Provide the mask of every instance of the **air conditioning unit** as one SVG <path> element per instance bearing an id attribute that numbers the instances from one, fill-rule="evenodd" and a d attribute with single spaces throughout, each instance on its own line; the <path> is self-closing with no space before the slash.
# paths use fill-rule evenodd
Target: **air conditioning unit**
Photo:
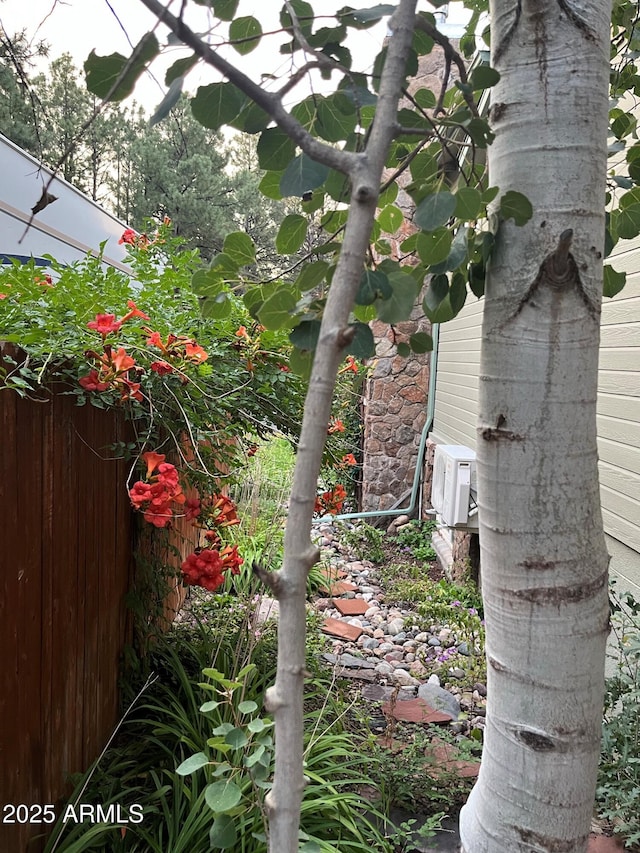
<path id="1" fill-rule="evenodd" d="M 476 479 L 476 456 L 474 451 L 467 447 L 459 445 L 436 445 L 432 480 L 431 503 L 445 526 L 454 528 L 477 529 L 478 523 L 476 497 L 477 492 Z"/>

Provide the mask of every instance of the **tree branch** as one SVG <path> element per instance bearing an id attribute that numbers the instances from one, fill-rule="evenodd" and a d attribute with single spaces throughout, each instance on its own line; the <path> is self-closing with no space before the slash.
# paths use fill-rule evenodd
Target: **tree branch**
<path id="1" fill-rule="evenodd" d="M 360 154 L 339 150 L 329 145 L 318 141 L 292 116 L 286 111 L 282 103 L 282 93 L 269 93 L 245 74 L 221 56 L 207 44 L 182 21 L 166 9 L 159 0 L 140 0 L 140 2 L 174 33 L 181 41 L 192 49 L 196 55 L 220 72 L 243 93 L 264 110 L 289 137 L 310 157 L 316 161 L 351 176 L 358 171 Z M 284 90 L 290 91 L 285 85 Z"/>

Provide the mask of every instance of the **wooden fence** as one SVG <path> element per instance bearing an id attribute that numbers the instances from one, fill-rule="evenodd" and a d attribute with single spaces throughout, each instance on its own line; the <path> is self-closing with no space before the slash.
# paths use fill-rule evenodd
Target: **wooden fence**
<path id="1" fill-rule="evenodd" d="M 122 650 L 132 637 L 132 621 L 123 600 L 133 577 L 132 540 L 133 520 L 126 490 L 127 464 L 110 458 L 109 446 L 125 438 L 125 423 L 114 413 L 75 405 L 73 396 L 55 395 L 46 404 L 22 400 L 15 393 L 0 390 L 0 651 L 2 655 L 0 694 L 0 851 L 18 853 L 40 849 L 27 841 L 51 827 L 7 822 L 11 806 L 53 804 L 58 816 L 62 798 L 70 793 L 69 774 L 85 771 L 102 749 L 119 716 L 118 678 Z"/>

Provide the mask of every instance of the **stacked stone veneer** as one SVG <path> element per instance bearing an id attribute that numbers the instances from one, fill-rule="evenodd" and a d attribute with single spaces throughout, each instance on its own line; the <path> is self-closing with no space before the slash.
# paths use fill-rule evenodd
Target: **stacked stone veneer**
<path id="1" fill-rule="evenodd" d="M 364 447 L 362 509 L 367 511 L 390 508 L 412 486 L 417 459 L 420 436 L 425 423 L 429 376 L 429 354 L 404 358 L 397 355 L 394 341 L 405 341 L 416 331 L 430 331 L 430 324 L 422 317 L 417 317 L 395 326 L 393 332 L 385 323 L 372 323 L 376 344 L 376 355 L 370 375 L 365 384 L 363 397 Z"/>
<path id="2" fill-rule="evenodd" d="M 376 357 L 372 362 L 372 370 L 365 384 L 363 396 L 363 454 L 362 511 L 388 510 L 412 488 L 421 434 L 426 418 L 429 378 L 430 354 L 415 355 L 405 358 L 396 355 L 396 343 L 408 341 L 410 335 L 418 331 L 430 332 L 430 325 L 419 306 L 407 322 L 398 324 L 391 330 L 387 324 L 374 322 L 372 328 L 376 342 Z M 444 63 L 441 49 L 437 45 L 429 56 L 422 57 L 418 73 L 408 88 L 412 93 L 423 87 L 429 88 L 438 95 L 442 84 Z M 401 254 L 400 243 L 415 230 L 412 221 L 414 205 L 407 193 L 401 188 L 395 204 L 405 212 L 405 221 L 396 235 L 388 235 L 393 257 L 397 259 Z M 398 183 L 411 179 L 407 171 Z"/>

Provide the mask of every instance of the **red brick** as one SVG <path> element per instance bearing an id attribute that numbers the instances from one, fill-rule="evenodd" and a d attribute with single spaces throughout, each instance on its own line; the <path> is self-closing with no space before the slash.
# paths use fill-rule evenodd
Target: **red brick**
<path id="1" fill-rule="evenodd" d="M 361 628 L 339 620 L 331 618 L 326 618 L 321 630 L 326 633 L 341 639 L 354 641 L 358 639 L 363 632 Z"/>
<path id="2" fill-rule="evenodd" d="M 331 567 L 323 566 L 320 571 L 323 576 L 329 580 L 335 580 L 347 577 L 347 572 L 341 569 L 335 567 Z"/>
<path id="3" fill-rule="evenodd" d="M 587 853 L 620 853 L 623 849 L 623 843 L 618 839 L 612 837 L 601 835 L 590 835 Z"/>
<path id="4" fill-rule="evenodd" d="M 382 710 L 385 715 L 389 714 L 397 720 L 401 721 L 421 723 L 448 723 L 454 718 L 449 714 L 438 711 L 432 708 L 422 698 L 417 698 L 412 700 L 398 701 L 392 704 L 388 702 L 382 706 Z"/>
<path id="5" fill-rule="evenodd" d="M 328 594 L 332 596 L 338 596 L 350 591 L 355 591 L 359 588 L 354 584 L 347 581 L 339 580 L 331 584 L 327 584 L 320 587 L 320 592 Z"/>
<path id="6" fill-rule="evenodd" d="M 370 604 L 362 599 L 357 599 L 332 599 L 332 603 L 337 610 L 344 616 L 351 616 L 362 615 L 369 609 Z"/>

